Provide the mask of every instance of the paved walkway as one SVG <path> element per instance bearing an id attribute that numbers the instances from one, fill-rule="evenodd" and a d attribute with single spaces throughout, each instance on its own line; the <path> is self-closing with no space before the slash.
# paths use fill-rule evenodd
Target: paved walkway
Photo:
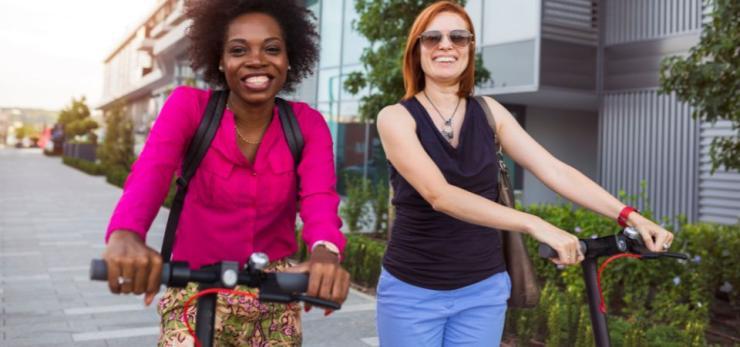
<path id="1" fill-rule="evenodd" d="M 108 218 L 121 192 L 118 188 L 107 184 L 102 177 L 92 177 L 63 165 L 59 158 L 47 158 L 35 150 L 0 149 L 0 310 L 0 346 L 154 346 L 158 333 L 158 319 L 154 306 L 145 308 L 140 297 L 111 295 L 105 283 L 88 281 L 88 267 L 91 258 L 99 257 L 103 249 L 103 236 Z M 303 317 L 305 331 L 304 346 L 376 346 L 374 299 L 353 290 L 343 309 L 326 318 L 316 309 Z M 163 209 L 153 224 L 148 243 L 158 250 L 168 211 Z"/>

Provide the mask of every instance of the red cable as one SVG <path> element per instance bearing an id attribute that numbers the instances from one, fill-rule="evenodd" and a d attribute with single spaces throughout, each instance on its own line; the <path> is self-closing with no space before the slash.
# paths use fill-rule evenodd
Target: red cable
<path id="1" fill-rule="evenodd" d="M 599 310 L 605 315 L 607 310 L 601 286 L 601 276 L 607 265 L 614 260 L 626 257 L 639 259 L 641 256 L 636 254 L 622 253 L 623 254 L 618 254 L 611 257 L 606 260 L 601 264 L 597 273 L 597 282 L 598 290 L 600 297 L 600 305 Z"/>
<path id="2" fill-rule="evenodd" d="M 211 288 L 199 292 L 188 299 L 185 303 L 183 308 L 182 319 L 185 323 L 189 333 L 194 339 L 196 347 L 200 347 L 201 344 L 194 332 L 188 321 L 187 316 L 188 309 L 194 300 L 202 296 L 209 294 L 231 294 L 238 295 L 255 298 L 256 300 L 257 296 L 253 293 L 223 288 Z"/>

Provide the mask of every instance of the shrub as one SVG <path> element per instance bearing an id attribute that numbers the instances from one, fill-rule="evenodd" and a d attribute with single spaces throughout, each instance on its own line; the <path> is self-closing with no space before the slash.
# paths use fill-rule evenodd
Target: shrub
<path id="1" fill-rule="evenodd" d="M 62 160 L 64 164 L 77 169 L 86 173 L 92 175 L 96 176 L 104 174 L 104 168 L 98 164 L 94 162 L 89 161 L 82 159 L 64 156 L 63 155 Z"/>
<path id="2" fill-rule="evenodd" d="M 123 187 L 127 177 L 128 177 L 129 171 L 120 167 L 111 167 L 107 168 L 105 175 L 106 175 L 106 181 L 111 184 L 119 187 Z"/>
<path id="3" fill-rule="evenodd" d="M 360 230 L 362 217 L 368 213 L 367 209 L 368 205 L 367 204 L 372 195 L 370 190 L 368 181 L 354 175 L 349 174 L 345 174 L 344 178 L 346 185 L 347 198 L 340 209 L 340 213 L 346 221 L 351 232 L 356 232 Z"/>

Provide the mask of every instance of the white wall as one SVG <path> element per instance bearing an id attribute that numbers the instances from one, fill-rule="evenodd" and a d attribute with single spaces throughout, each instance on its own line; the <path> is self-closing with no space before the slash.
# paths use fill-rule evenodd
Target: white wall
<path id="1" fill-rule="evenodd" d="M 526 131 L 538 142 L 557 158 L 580 171 L 593 180 L 597 180 L 598 126 L 598 116 L 596 112 L 562 110 L 534 107 L 528 107 L 526 111 L 525 126 Z M 525 206 L 534 203 L 558 203 L 558 196 L 548 188 L 533 175 L 525 171 L 524 176 L 522 201 Z"/>

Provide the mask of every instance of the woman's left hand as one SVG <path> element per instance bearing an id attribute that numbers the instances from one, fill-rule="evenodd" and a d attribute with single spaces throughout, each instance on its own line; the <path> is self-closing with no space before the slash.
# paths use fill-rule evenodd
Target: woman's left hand
<path id="1" fill-rule="evenodd" d="M 345 301 L 348 295 L 350 282 L 350 275 L 340 264 L 339 257 L 325 248 L 324 246 L 318 245 L 311 253 L 309 260 L 299 264 L 286 270 L 286 272 L 309 272 L 309 283 L 306 295 L 320 298 L 341 304 Z M 305 311 L 310 310 L 311 306 L 304 303 Z M 331 314 L 331 310 L 327 310 L 325 315 Z"/>
<path id="2" fill-rule="evenodd" d="M 627 224 L 639 231 L 648 249 L 653 252 L 663 252 L 668 251 L 671 246 L 674 236 L 672 233 L 648 219 L 633 211 L 629 216 L 627 220 Z"/>

